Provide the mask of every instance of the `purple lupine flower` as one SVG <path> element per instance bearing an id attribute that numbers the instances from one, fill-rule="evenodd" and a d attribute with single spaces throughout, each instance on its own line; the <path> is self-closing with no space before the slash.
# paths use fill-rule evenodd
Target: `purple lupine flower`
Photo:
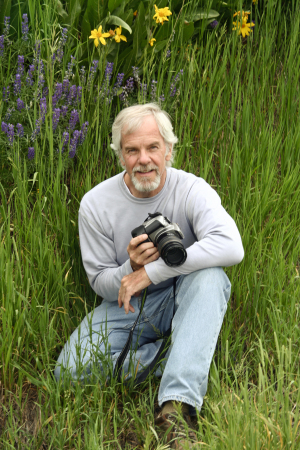
<path id="1" fill-rule="evenodd" d="M 4 35 L 1 35 L 0 38 L 0 57 L 2 57 L 4 53 Z"/>
<path id="2" fill-rule="evenodd" d="M 17 100 L 17 110 L 20 111 L 25 108 L 25 105 L 23 101 L 19 98 Z"/>
<path id="3" fill-rule="evenodd" d="M 82 85 L 84 85 L 86 81 L 86 71 L 84 66 L 81 66 L 79 73 L 80 80 Z"/>
<path id="4" fill-rule="evenodd" d="M 78 146 L 78 141 L 80 137 L 80 133 L 82 133 L 78 130 L 75 130 L 73 134 L 73 136 L 70 142 L 69 152 L 69 156 L 70 158 L 74 158 L 76 152 L 77 144 Z"/>
<path id="5" fill-rule="evenodd" d="M 28 18 L 27 14 L 23 14 L 22 19 L 21 28 L 22 26 L 22 39 L 25 41 L 29 40 L 28 39 L 28 34 L 29 30 L 28 23 Z"/>
<path id="6" fill-rule="evenodd" d="M 8 124 L 8 128 L 7 133 L 9 145 L 11 145 L 12 147 L 14 140 L 14 125 L 12 124 Z"/>
<path id="7" fill-rule="evenodd" d="M 6 87 L 4 87 L 3 90 L 3 100 L 4 102 L 8 102 L 10 93 L 10 87 L 8 86 Z"/>
<path id="8" fill-rule="evenodd" d="M 63 117 L 64 117 L 66 116 L 68 111 L 68 107 L 67 105 L 63 105 L 61 108 L 61 112 Z"/>
<path id="9" fill-rule="evenodd" d="M 38 66 L 40 59 L 41 48 L 41 44 L 39 40 L 37 41 L 36 41 L 35 45 L 35 49 L 34 54 L 35 52 L 35 57 L 33 61 L 34 65 L 34 66 Z"/>
<path id="10" fill-rule="evenodd" d="M 45 97 L 43 97 L 42 99 L 41 97 L 40 105 L 41 115 L 43 119 L 44 119 L 47 112 L 47 102 Z"/>
<path id="11" fill-rule="evenodd" d="M 26 83 L 28 86 L 32 86 L 33 84 L 33 75 L 35 67 L 33 64 L 31 65 L 30 65 L 28 70 L 26 79 Z"/>
<path id="12" fill-rule="evenodd" d="M 53 112 L 52 121 L 52 127 L 53 131 L 55 131 L 58 125 L 59 119 L 60 119 L 60 115 L 61 111 L 60 108 L 55 108 Z"/>
<path id="13" fill-rule="evenodd" d="M 151 99 L 153 102 L 156 98 L 157 84 L 158 82 L 156 80 L 152 80 L 151 87 Z"/>
<path id="14" fill-rule="evenodd" d="M 21 75 L 17 73 L 15 78 L 14 89 L 14 93 L 16 96 L 20 94 L 21 90 Z"/>
<path id="15" fill-rule="evenodd" d="M 6 133 L 7 135 L 8 129 L 8 125 L 3 121 L 2 120 L 1 127 L 2 132 Z"/>
<path id="16" fill-rule="evenodd" d="M 116 82 L 113 89 L 113 94 L 114 96 L 117 95 L 118 92 L 121 87 L 123 81 L 124 75 L 124 73 L 118 73 Z"/>
<path id="17" fill-rule="evenodd" d="M 56 83 L 55 88 L 54 95 L 52 97 L 52 106 L 55 107 L 57 103 L 60 99 L 62 97 L 63 91 L 63 87 L 62 83 Z"/>
<path id="18" fill-rule="evenodd" d="M 89 122 L 87 121 L 85 122 L 84 122 L 82 126 L 80 131 L 79 144 L 82 145 L 86 137 L 89 124 Z"/>
<path id="19" fill-rule="evenodd" d="M 69 81 L 68 79 L 64 79 L 63 82 L 63 94 L 65 98 L 68 94 L 69 88 Z"/>
<path id="20" fill-rule="evenodd" d="M 168 49 L 166 53 L 166 59 L 169 59 L 171 55 L 171 50 Z"/>
<path id="21" fill-rule="evenodd" d="M 90 90 L 95 74 L 96 73 L 99 62 L 98 60 L 93 60 L 92 65 L 90 68 L 89 74 L 88 78 L 87 89 Z"/>
<path id="22" fill-rule="evenodd" d="M 63 152 L 65 146 L 68 144 L 69 140 L 69 134 L 66 130 L 64 133 L 63 131 L 63 136 L 62 147 L 61 152 Z"/>
<path id="23" fill-rule="evenodd" d="M 109 85 L 112 76 L 114 63 L 112 63 L 108 62 L 106 66 L 105 71 L 104 77 L 107 85 Z"/>
<path id="24" fill-rule="evenodd" d="M 54 66 L 56 59 L 56 55 L 54 52 L 53 55 L 51 57 L 51 62 L 52 68 Z"/>
<path id="25" fill-rule="evenodd" d="M 82 87 L 80 86 L 78 86 L 77 91 L 77 102 L 79 103 L 81 102 L 82 94 Z"/>
<path id="26" fill-rule="evenodd" d="M 183 74 L 183 70 L 180 70 L 180 71 L 177 75 L 173 77 L 172 82 L 170 86 L 170 96 L 173 97 L 175 96 L 177 89 L 177 87 L 176 86 L 180 76 L 181 75 Z"/>
<path id="27" fill-rule="evenodd" d="M 165 101 L 165 97 L 163 93 L 159 98 L 160 102 L 164 102 Z"/>
<path id="28" fill-rule="evenodd" d="M 30 160 L 34 159 L 35 153 L 34 147 L 29 147 L 28 150 L 28 159 Z"/>
<path id="29" fill-rule="evenodd" d="M 8 121 L 9 120 L 10 120 L 12 114 L 15 110 L 15 108 L 13 107 L 11 107 L 7 109 L 6 114 L 4 118 L 4 119 Z"/>
<path id="30" fill-rule="evenodd" d="M 134 66 L 132 66 L 133 73 L 133 77 L 137 84 L 140 88 L 142 87 L 141 84 L 140 78 L 138 74 L 139 68 Z"/>
<path id="31" fill-rule="evenodd" d="M 4 28 L 3 33 L 5 41 L 6 40 L 8 40 L 9 31 L 10 27 L 10 17 L 7 17 L 7 15 L 4 19 Z"/>
<path id="32" fill-rule="evenodd" d="M 59 46 L 57 50 L 56 59 L 59 62 L 57 63 L 61 63 L 63 58 L 64 53 L 63 50 L 66 43 L 67 37 L 67 28 L 63 28 L 62 31 L 61 37 L 59 42 Z"/>
<path id="33" fill-rule="evenodd" d="M 42 96 L 46 98 L 49 93 L 49 89 L 50 88 L 46 87 L 43 89 Z"/>
<path id="34" fill-rule="evenodd" d="M 147 85 L 146 83 L 142 83 L 142 94 L 144 98 L 146 98 L 147 92 Z"/>
<path id="35" fill-rule="evenodd" d="M 17 132 L 17 136 L 19 137 L 23 137 L 24 135 L 24 129 L 22 125 L 23 124 L 18 123 L 16 124 Z"/>
<path id="36" fill-rule="evenodd" d="M 71 111 L 70 119 L 69 122 L 70 130 L 74 130 L 76 126 L 77 122 L 79 122 L 79 114 L 77 110 L 75 109 Z"/>
<path id="37" fill-rule="evenodd" d="M 76 85 L 72 85 L 70 88 L 68 97 L 67 102 L 69 105 L 76 104 L 77 91 L 77 87 Z"/>
<path id="38" fill-rule="evenodd" d="M 33 143 L 35 141 L 37 137 L 40 132 L 41 127 L 41 123 L 42 123 L 40 119 L 37 119 L 36 122 L 35 128 L 30 138 L 30 139 Z"/>
<path id="39" fill-rule="evenodd" d="M 129 93 L 132 93 L 134 90 L 134 80 L 131 76 L 126 82 L 126 88 Z"/>
<path id="40" fill-rule="evenodd" d="M 213 29 L 217 27 L 218 23 L 218 21 L 216 20 L 212 20 L 214 21 L 210 22 L 210 25 Z"/>
<path id="41" fill-rule="evenodd" d="M 75 65 L 76 59 L 71 54 L 71 60 L 68 64 L 68 68 L 65 74 L 65 78 L 68 79 L 72 77 L 73 75 L 73 68 Z"/>

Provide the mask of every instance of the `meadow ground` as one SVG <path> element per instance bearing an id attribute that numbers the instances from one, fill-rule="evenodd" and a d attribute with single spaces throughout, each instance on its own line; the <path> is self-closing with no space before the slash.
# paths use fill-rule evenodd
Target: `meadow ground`
<path id="1" fill-rule="evenodd" d="M 175 166 L 202 177 L 217 190 L 226 209 L 236 222 L 241 234 L 246 256 L 239 265 L 225 269 L 232 283 L 232 293 L 210 372 L 208 392 L 202 409 L 195 422 L 200 448 L 219 449 L 298 449 L 300 444 L 299 337 L 300 283 L 299 279 L 300 165 L 299 81 L 300 65 L 300 0 L 290 1 L 290 11 L 282 11 L 283 2 L 265 2 L 266 6 L 256 18 L 253 33 L 243 38 L 222 25 L 185 45 L 181 45 L 182 34 L 176 33 L 169 59 L 155 56 L 142 58 L 138 75 L 140 82 L 150 86 L 153 78 L 157 80 L 157 96 L 164 94 L 166 109 L 170 112 L 179 141 Z M 45 114 L 45 125 L 35 149 L 34 159 L 25 158 L 16 140 L 13 146 L 6 146 L 1 133 L 0 276 L 1 307 L 0 312 L 0 440 L 3 449 L 166 449 L 153 424 L 157 408 L 158 378 L 151 377 L 140 387 L 125 386 L 112 379 L 108 384 L 100 373 L 87 384 L 62 385 L 54 380 L 53 369 L 63 344 L 85 315 L 101 301 L 91 290 L 81 262 L 78 235 L 77 213 L 81 198 L 92 187 L 121 170 L 109 145 L 111 124 L 122 103 L 117 97 L 109 103 L 99 96 L 96 101 L 90 90 L 84 88 L 81 100 L 81 123 L 89 121 L 89 131 L 74 159 L 56 151 L 49 111 Z M 136 90 L 130 101 L 151 101 L 151 89 L 145 93 L 135 78 Z M 50 61 L 51 42 L 45 38 L 42 54 L 45 64 Z M 37 15 L 41 22 L 40 33 L 51 35 L 51 22 Z M 0 69 L 0 82 L 5 87 L 14 68 Z M 182 68 L 183 74 L 178 82 L 176 96 L 170 96 L 173 78 Z M 0 100 L 0 116 L 4 120 L 5 100 Z M 66 71 L 69 58 L 67 49 L 62 70 Z M 95 79 L 96 87 L 102 87 L 102 77 Z M 51 71 L 45 75 L 51 85 Z"/>

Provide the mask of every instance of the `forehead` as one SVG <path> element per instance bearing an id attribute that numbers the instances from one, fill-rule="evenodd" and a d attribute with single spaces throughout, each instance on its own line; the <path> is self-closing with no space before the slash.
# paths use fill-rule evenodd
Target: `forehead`
<path id="1" fill-rule="evenodd" d="M 156 121 L 153 116 L 146 116 L 139 127 L 133 131 L 128 133 L 126 132 L 128 127 L 125 126 L 122 132 L 122 140 L 121 138 L 122 147 L 128 143 L 132 141 L 149 140 L 164 140 L 160 132 Z"/>

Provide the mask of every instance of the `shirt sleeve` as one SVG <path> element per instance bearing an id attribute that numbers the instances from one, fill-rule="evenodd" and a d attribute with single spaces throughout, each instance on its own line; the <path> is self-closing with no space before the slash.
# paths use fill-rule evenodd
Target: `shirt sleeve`
<path id="1" fill-rule="evenodd" d="M 85 269 L 91 286 L 94 291 L 103 298 L 108 301 L 117 301 L 122 278 L 132 272 L 129 258 L 124 264 L 120 266 L 117 261 L 115 247 L 113 241 L 107 236 L 102 228 L 100 223 L 96 222 L 91 213 L 86 209 L 81 206 L 79 212 L 79 232 L 81 252 L 83 264 Z"/>
<path id="2" fill-rule="evenodd" d="M 217 193 L 207 184 L 200 189 L 199 183 L 195 183 L 189 193 L 187 197 L 185 208 L 186 218 L 197 240 L 193 245 L 186 249 L 187 253 L 187 259 L 183 265 L 176 267 L 168 267 L 161 258 L 144 266 L 147 274 L 151 281 L 155 285 L 168 279 L 180 275 L 185 275 L 201 269 L 220 266 L 222 267 L 231 266 L 239 263 L 244 258 L 244 251 L 240 234 L 234 221 L 222 206 L 221 201 Z"/>

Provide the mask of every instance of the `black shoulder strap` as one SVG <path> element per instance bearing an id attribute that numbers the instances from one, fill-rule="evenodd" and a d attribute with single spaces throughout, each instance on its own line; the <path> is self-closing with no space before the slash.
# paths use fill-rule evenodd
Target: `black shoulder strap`
<path id="1" fill-rule="evenodd" d="M 165 356 L 169 347 L 170 336 L 172 329 L 172 322 L 170 327 L 164 335 L 162 343 L 156 355 L 153 360 L 147 368 L 143 371 L 137 374 L 134 381 L 134 384 L 137 385 L 143 382 L 152 371 L 156 368 L 159 363 Z M 141 307 L 140 312 L 134 323 L 131 328 L 129 334 L 127 341 L 118 358 L 115 367 L 113 376 L 119 381 L 121 380 L 122 372 L 122 367 L 130 349 L 133 335 L 133 332 L 140 317 L 146 300 L 147 294 L 147 288 L 143 292 L 143 298 Z M 173 278 L 174 307 L 175 308 L 176 282 L 176 278 Z"/>

